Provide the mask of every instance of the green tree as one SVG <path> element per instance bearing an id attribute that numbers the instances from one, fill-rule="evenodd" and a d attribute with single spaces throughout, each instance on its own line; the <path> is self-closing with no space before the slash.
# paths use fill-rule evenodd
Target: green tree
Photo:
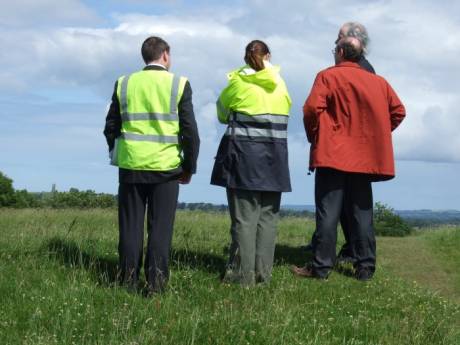
<path id="1" fill-rule="evenodd" d="M 40 207 L 40 202 L 38 196 L 32 193 L 30 193 L 26 190 L 22 190 L 16 190 L 14 193 L 14 201 L 12 205 L 13 207 L 18 208 L 33 208 Z"/>
<path id="2" fill-rule="evenodd" d="M 14 202 L 14 195 L 13 180 L 9 178 L 4 174 L 0 171 L 0 207 L 11 206 Z"/>
<path id="3" fill-rule="evenodd" d="M 402 237 L 411 234 L 412 229 L 400 216 L 395 213 L 394 209 L 382 203 L 377 202 L 374 207 L 374 226 L 376 235 L 383 236 L 391 236 Z"/>

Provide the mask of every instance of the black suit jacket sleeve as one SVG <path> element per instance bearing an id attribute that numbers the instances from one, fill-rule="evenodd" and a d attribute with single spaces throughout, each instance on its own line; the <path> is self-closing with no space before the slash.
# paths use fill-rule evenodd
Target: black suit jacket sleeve
<path id="1" fill-rule="evenodd" d="M 121 122 L 120 108 L 117 96 L 117 86 L 118 82 L 116 82 L 115 85 L 111 103 L 106 118 L 106 122 L 104 132 L 109 149 L 109 151 L 113 149 L 115 139 L 120 135 L 121 131 Z"/>
<path id="2" fill-rule="evenodd" d="M 192 101 L 192 90 L 189 82 L 187 81 L 184 87 L 184 91 L 178 106 L 179 121 L 181 145 L 183 152 L 183 160 L 182 167 L 185 172 L 194 174 L 196 171 L 197 161 L 200 143 L 199 135 L 194 113 Z"/>

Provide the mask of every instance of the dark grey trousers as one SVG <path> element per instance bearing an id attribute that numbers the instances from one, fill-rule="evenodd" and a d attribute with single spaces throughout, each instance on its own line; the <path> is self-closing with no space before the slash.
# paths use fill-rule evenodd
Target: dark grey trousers
<path id="1" fill-rule="evenodd" d="M 351 219 L 349 219 L 351 215 L 347 214 L 344 206 L 342 209 L 340 216 L 340 224 L 344 235 L 345 241 L 336 257 L 338 258 L 346 259 L 352 262 L 356 261 L 354 260 L 352 248 L 350 244 L 350 228 L 349 224 Z M 311 244 L 315 243 L 316 228 L 311 239 Z"/>
<path id="2" fill-rule="evenodd" d="M 231 220 L 231 241 L 228 265 L 224 277 L 224 281 L 237 282 L 243 285 L 250 285 L 256 282 L 269 282 L 271 275 L 273 265 L 277 227 L 281 197 L 281 192 L 252 191 L 237 189 L 227 189 L 227 194 L 229 209 Z"/>
<path id="3" fill-rule="evenodd" d="M 122 282 L 133 287 L 137 285 L 143 257 L 144 221 L 147 207 L 147 228 L 148 236 L 144 267 L 145 278 L 149 288 L 156 291 L 161 291 L 165 286 L 169 277 L 169 259 L 179 187 L 177 179 L 169 182 L 154 184 L 137 184 L 120 183 L 118 196 L 119 236 L 119 260 Z"/>
<path id="4" fill-rule="evenodd" d="M 376 250 L 375 236 L 373 225 L 373 206 L 371 181 L 366 174 L 349 173 L 327 168 L 317 168 L 315 176 L 316 229 L 316 233 L 314 237 L 312 266 L 316 274 L 323 277 L 327 276 L 334 265 L 336 257 L 337 225 L 343 207 L 347 213 L 349 242 L 351 249 L 351 253 L 356 260 L 354 264 L 357 269 L 365 268 L 375 272 Z"/>

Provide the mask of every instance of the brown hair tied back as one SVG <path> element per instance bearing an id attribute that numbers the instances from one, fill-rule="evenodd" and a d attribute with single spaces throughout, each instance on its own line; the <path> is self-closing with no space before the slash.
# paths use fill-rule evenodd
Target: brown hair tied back
<path id="1" fill-rule="evenodd" d="M 248 65 L 256 71 L 259 71 L 265 68 L 263 61 L 264 56 L 271 53 L 268 47 L 263 41 L 257 40 L 252 40 L 246 47 L 245 55 L 244 60 Z"/>

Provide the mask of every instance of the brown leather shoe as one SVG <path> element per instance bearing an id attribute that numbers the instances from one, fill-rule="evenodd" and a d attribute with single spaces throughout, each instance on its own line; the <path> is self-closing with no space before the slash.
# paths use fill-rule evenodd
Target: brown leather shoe
<path id="1" fill-rule="evenodd" d="M 327 279 L 327 277 L 322 277 L 315 273 L 312 268 L 308 265 L 306 265 L 302 267 L 299 267 L 294 265 L 290 267 L 290 271 L 296 276 L 306 278 L 308 278 Z"/>

